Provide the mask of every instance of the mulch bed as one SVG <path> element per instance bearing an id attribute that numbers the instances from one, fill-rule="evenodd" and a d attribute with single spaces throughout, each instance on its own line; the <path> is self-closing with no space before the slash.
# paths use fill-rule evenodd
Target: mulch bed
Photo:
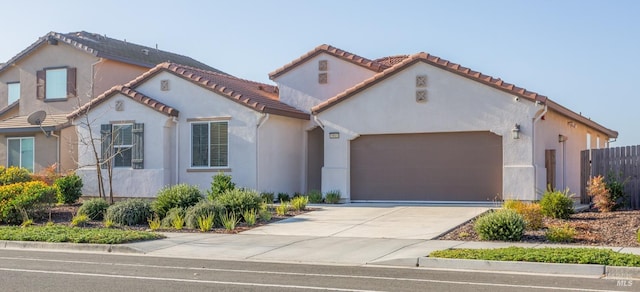
<path id="1" fill-rule="evenodd" d="M 50 218 L 48 213 L 44 216 L 40 218 L 34 218 L 35 225 L 45 225 L 49 220 L 57 224 L 70 225 L 72 218 L 77 214 L 77 210 L 81 205 L 79 202 L 78 204 L 68 205 L 61 205 L 55 206 L 50 209 Z M 307 208 L 303 211 L 290 211 L 284 216 L 279 216 L 274 213 L 270 221 L 266 222 L 258 220 L 255 225 L 251 226 L 246 225 L 246 223 L 239 223 L 236 227 L 236 229 L 230 231 L 223 228 L 214 228 L 208 232 L 211 233 L 236 234 L 245 231 L 271 223 L 289 218 L 312 211 L 317 210 L 314 208 Z M 202 232 L 196 229 L 187 229 L 185 226 L 182 230 L 171 229 L 158 229 L 157 232 L 172 232 L 195 233 Z M 101 221 L 89 221 L 84 227 L 104 227 L 103 222 Z M 127 226 L 126 229 L 145 230 L 149 230 L 149 225 L 137 225 L 135 226 Z"/>
<path id="2" fill-rule="evenodd" d="M 551 226 L 561 226 L 568 224 L 577 230 L 573 241 L 566 244 L 592 246 L 633 247 L 640 247 L 637 238 L 637 233 L 640 226 L 640 210 L 626 211 L 618 211 L 606 213 L 599 212 L 596 210 L 591 209 L 586 211 L 574 214 L 567 220 L 544 218 L 544 224 L 546 227 Z M 479 237 L 473 227 L 475 219 L 470 221 L 439 237 L 438 239 L 443 240 L 480 241 Z M 521 242 L 532 243 L 554 243 L 547 240 L 544 236 L 546 228 L 535 231 L 526 231 Z"/>

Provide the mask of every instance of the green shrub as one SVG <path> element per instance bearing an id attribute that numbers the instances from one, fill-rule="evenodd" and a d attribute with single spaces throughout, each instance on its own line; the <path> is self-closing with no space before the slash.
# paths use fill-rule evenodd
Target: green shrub
<path id="1" fill-rule="evenodd" d="M 522 206 L 525 203 L 519 200 L 508 199 L 503 202 L 503 208 L 506 209 L 516 210 Z"/>
<path id="2" fill-rule="evenodd" d="M 611 199 L 614 205 L 613 204 L 612 210 L 616 210 L 621 208 L 628 207 L 629 203 L 629 199 L 627 195 L 624 190 L 624 186 L 628 180 L 620 181 L 618 178 L 621 174 L 617 176 L 612 173 L 608 173 L 606 181 L 606 189 L 608 190 Z"/>
<path id="3" fill-rule="evenodd" d="M 260 210 L 258 215 L 259 215 L 261 221 L 265 222 L 269 222 L 272 218 L 272 214 L 269 210 L 263 209 L 264 210 Z M 640 241 L 640 234 L 639 236 L 639 243 Z"/>
<path id="4" fill-rule="evenodd" d="M 235 229 L 240 220 L 236 215 L 234 212 L 229 213 L 225 211 L 223 214 L 220 214 L 220 217 L 222 225 L 226 230 L 230 231 Z"/>
<path id="5" fill-rule="evenodd" d="M 209 214 L 198 216 L 197 221 L 198 227 L 201 232 L 205 232 L 209 231 L 213 228 L 215 215 L 211 213 L 207 213 Z"/>
<path id="6" fill-rule="evenodd" d="M 152 209 L 160 218 L 164 218 L 169 210 L 176 207 L 187 208 L 192 206 L 199 202 L 203 197 L 198 187 L 186 184 L 179 184 L 165 187 L 158 192 L 158 196 L 151 204 Z"/>
<path id="7" fill-rule="evenodd" d="M 289 209 L 289 207 L 288 203 L 284 202 L 281 202 L 279 206 L 276 207 L 276 214 L 280 216 L 285 216 L 287 213 Z"/>
<path id="8" fill-rule="evenodd" d="M 573 212 L 573 201 L 568 194 L 568 189 L 563 192 L 557 190 L 551 191 L 549 190 L 545 192 L 540 202 L 540 206 L 542 207 L 542 211 L 543 215 L 548 217 L 562 219 L 568 219 Z"/>
<path id="9" fill-rule="evenodd" d="M 213 201 L 220 195 L 227 191 L 235 189 L 235 183 L 232 182 L 232 177 L 222 172 L 220 172 L 214 176 L 212 181 L 210 190 L 208 192 L 208 198 Z"/>
<path id="10" fill-rule="evenodd" d="M 167 212 L 165 216 L 162 220 L 162 227 L 174 227 L 175 229 L 174 222 L 179 218 L 181 218 L 184 225 L 184 219 L 186 215 L 186 208 L 176 207 L 174 207 Z"/>
<path id="11" fill-rule="evenodd" d="M 251 209 L 249 210 L 245 210 L 243 213 L 243 218 L 245 222 L 246 222 L 248 226 L 252 226 L 256 224 L 257 218 L 257 213 L 255 209 Z"/>
<path id="12" fill-rule="evenodd" d="M 311 190 L 308 194 L 308 196 L 309 202 L 314 204 L 317 203 L 322 203 L 323 197 L 321 192 L 317 190 Z"/>
<path id="13" fill-rule="evenodd" d="M 16 167 L 12 166 L 7 168 L 3 167 L 0 167 L 0 185 L 8 185 L 16 183 L 27 182 L 31 181 L 31 174 L 28 170 L 24 168 Z"/>
<path id="14" fill-rule="evenodd" d="M 147 219 L 151 217 L 151 207 L 148 201 L 141 199 L 129 199 L 117 202 L 108 208 L 106 214 L 106 219 L 111 221 L 116 224 L 125 226 L 129 226 L 146 223 Z"/>
<path id="15" fill-rule="evenodd" d="M 554 226 L 550 227 L 545 233 L 547 239 L 552 242 L 569 242 L 573 241 L 576 232 L 575 228 L 571 227 L 568 223 L 560 227 Z"/>
<path id="16" fill-rule="evenodd" d="M 238 189 L 232 189 L 226 191 L 218 196 L 215 201 L 221 204 L 225 208 L 227 212 L 231 213 L 240 214 L 245 210 L 254 209 L 259 209 L 262 203 L 262 199 L 255 191 Z"/>
<path id="17" fill-rule="evenodd" d="M 77 215 L 73 217 L 71 223 L 69 224 L 73 227 L 79 226 L 83 226 L 89 221 L 89 217 L 85 214 L 77 214 Z"/>
<path id="18" fill-rule="evenodd" d="M 513 210 L 502 209 L 484 215 L 478 218 L 474 224 L 474 228 L 481 240 L 492 240 L 513 241 L 517 241 L 522 238 L 526 224 L 522 216 Z"/>
<path id="19" fill-rule="evenodd" d="M 215 215 L 221 212 L 225 208 L 219 203 L 208 200 L 202 200 L 195 205 L 190 207 L 186 210 L 185 219 L 185 223 L 187 228 L 194 229 L 198 229 L 198 220 L 201 216 L 205 216 L 210 213 Z M 215 224 L 219 224 L 220 220 L 216 220 L 220 218 L 215 218 L 214 220 Z"/>
<path id="20" fill-rule="evenodd" d="M 154 214 L 152 218 L 149 218 L 147 219 L 149 227 L 153 232 L 161 227 L 161 222 L 158 215 L 156 214 Z"/>
<path id="21" fill-rule="evenodd" d="M 54 185 L 57 189 L 57 197 L 58 203 L 65 204 L 71 204 L 76 202 L 82 195 L 82 190 L 83 184 L 82 180 L 76 173 L 58 178 L 54 181 Z"/>
<path id="22" fill-rule="evenodd" d="M 279 202 L 288 202 L 290 199 L 290 197 L 288 193 L 282 192 L 280 193 L 278 193 L 277 197 Z"/>
<path id="23" fill-rule="evenodd" d="M 105 199 L 101 198 L 95 198 L 83 202 L 82 206 L 78 210 L 78 214 L 83 214 L 88 216 L 92 220 L 102 220 L 107 209 L 108 209 L 109 205 Z"/>
<path id="24" fill-rule="evenodd" d="M 23 220 L 19 210 L 24 210 L 25 213 L 31 216 L 35 216 L 39 215 L 55 201 L 56 189 L 47 185 L 43 182 L 39 181 L 34 181 L 30 182 L 26 182 L 0 186 L 0 222 L 12 224 L 19 224 Z"/>
<path id="25" fill-rule="evenodd" d="M 260 195 L 262 199 L 262 201 L 270 204 L 274 202 L 274 193 L 272 192 L 262 192 Z"/>
<path id="26" fill-rule="evenodd" d="M 304 196 L 300 196 L 293 198 L 291 201 L 291 206 L 293 210 L 297 211 L 301 211 L 305 209 L 307 204 L 309 200 L 308 197 Z"/>
<path id="27" fill-rule="evenodd" d="M 341 198 L 341 194 L 339 190 L 334 190 L 327 192 L 325 195 L 325 202 L 329 204 L 335 204 L 339 203 Z"/>

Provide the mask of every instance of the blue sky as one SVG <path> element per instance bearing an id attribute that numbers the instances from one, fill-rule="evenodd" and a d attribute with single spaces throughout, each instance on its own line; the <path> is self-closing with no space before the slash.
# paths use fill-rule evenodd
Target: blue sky
<path id="1" fill-rule="evenodd" d="M 16 1 L 2 6 L 3 40 L 0 46 L 0 62 L 4 62 L 50 31 L 67 32 L 83 30 L 133 42 L 187 55 L 238 77 L 269 83 L 268 73 L 280 67 L 319 45 L 325 43 L 371 59 L 392 55 L 426 52 L 539 93 L 620 133 L 620 137 L 612 146 L 640 145 L 640 128 L 639 124 L 640 96 L 636 87 L 640 63 L 640 1 L 562 1 L 558 0 L 504 1 L 416 1 L 365 1 L 351 0 L 304 1 L 300 0 L 248 1 L 128 1 L 114 0 L 98 2 L 69 0 L 53 1 Z"/>

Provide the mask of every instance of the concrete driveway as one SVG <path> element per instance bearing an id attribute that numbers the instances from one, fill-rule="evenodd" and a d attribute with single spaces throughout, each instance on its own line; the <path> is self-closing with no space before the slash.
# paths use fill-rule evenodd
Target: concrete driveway
<path id="1" fill-rule="evenodd" d="M 297 236 L 355 238 L 415 239 L 430 240 L 490 209 L 484 206 L 471 206 L 467 207 L 442 205 L 434 206 L 410 205 L 411 206 L 371 204 L 349 204 L 345 205 L 330 206 L 322 205 L 318 210 L 247 231 L 241 234 L 264 235 Z"/>

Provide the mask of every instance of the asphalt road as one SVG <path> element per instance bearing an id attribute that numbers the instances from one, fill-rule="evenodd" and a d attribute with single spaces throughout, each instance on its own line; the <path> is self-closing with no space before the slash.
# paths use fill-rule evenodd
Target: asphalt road
<path id="1" fill-rule="evenodd" d="M 347 291 L 557 291 L 640 291 L 640 282 L 625 281 L 621 280 L 479 272 L 468 272 L 403 268 L 338 266 L 229 261 L 203 260 L 141 256 L 16 250 L 2 249 L 0 253 L 0 291 L 305 291 L 310 290 Z"/>

